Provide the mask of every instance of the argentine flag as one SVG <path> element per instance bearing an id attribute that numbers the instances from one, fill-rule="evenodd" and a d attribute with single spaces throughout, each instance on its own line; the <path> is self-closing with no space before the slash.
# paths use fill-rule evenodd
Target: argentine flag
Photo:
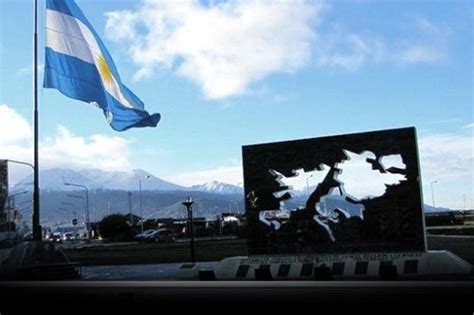
<path id="1" fill-rule="evenodd" d="M 71 0 L 47 0 L 46 21 L 46 39 L 44 88 L 56 88 L 66 96 L 96 105 L 102 109 L 107 120 L 114 130 L 121 131 L 134 127 L 155 127 L 161 118 L 159 113 L 151 115 L 144 109 L 144 103 L 123 84 L 113 61 L 107 50 L 95 31 L 78 6 Z"/>

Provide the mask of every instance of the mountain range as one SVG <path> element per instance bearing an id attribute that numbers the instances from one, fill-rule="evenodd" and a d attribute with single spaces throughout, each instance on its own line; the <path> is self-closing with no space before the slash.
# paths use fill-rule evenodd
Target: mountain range
<path id="1" fill-rule="evenodd" d="M 190 187 L 186 187 L 169 182 L 159 178 L 148 172 L 140 169 L 135 169 L 130 172 L 120 171 L 111 171 L 109 172 L 98 169 L 86 169 L 76 170 L 55 168 L 46 170 L 40 171 L 40 186 L 42 191 L 68 191 L 79 189 L 73 186 L 68 186 L 64 183 L 71 183 L 88 187 L 89 190 L 119 190 L 134 191 L 139 190 L 139 182 L 141 179 L 142 190 L 165 191 L 181 191 L 186 190 L 191 191 L 212 192 L 224 194 L 238 194 L 243 192 L 242 187 L 215 181 Z M 12 189 L 12 191 L 29 190 L 32 188 L 33 177 L 30 176 L 18 182 Z"/>
<path id="2" fill-rule="evenodd" d="M 130 172 L 118 171 L 109 172 L 97 169 L 86 169 L 76 170 L 55 168 L 41 171 L 40 176 L 42 218 L 43 224 L 52 224 L 59 221 L 68 221 L 75 216 L 80 219 L 85 217 L 85 193 L 81 187 L 67 185 L 67 183 L 88 187 L 91 220 L 99 220 L 106 215 L 112 213 L 132 213 L 148 218 L 170 217 L 179 218 L 187 215 L 181 202 L 190 194 L 194 199 L 193 212 L 196 217 L 213 218 L 223 212 L 243 212 L 244 207 L 243 188 L 225 183 L 214 181 L 190 187 L 186 187 L 163 180 L 144 170 L 136 169 Z M 31 194 L 22 194 L 22 192 L 31 192 L 33 178 L 30 176 L 21 180 L 10 189 L 11 195 L 21 193 L 15 197 L 15 202 L 25 218 L 31 215 Z M 142 188 L 142 206 L 140 212 L 139 183 L 140 179 Z"/>
<path id="3" fill-rule="evenodd" d="M 111 172 L 95 169 L 72 170 L 68 169 L 51 169 L 40 172 L 42 218 L 43 224 L 50 224 L 60 221 L 68 221 L 73 218 L 75 212 L 77 218 L 84 218 L 85 210 L 84 198 L 85 194 L 81 188 L 64 184 L 71 183 L 88 187 L 90 206 L 90 220 L 99 220 L 106 215 L 112 213 L 133 213 L 148 218 L 170 217 L 179 218 L 187 215 L 182 202 L 186 196 L 190 195 L 194 198 L 193 212 L 196 217 L 214 218 L 223 212 L 244 212 L 244 196 L 242 187 L 216 181 L 188 187 L 181 186 L 161 179 L 143 170 L 136 169 L 130 172 Z M 16 195 L 15 202 L 23 216 L 27 217 L 31 215 L 31 194 L 24 194 Z M 11 194 L 32 190 L 32 176 L 20 181 L 12 187 Z M 306 194 L 302 192 L 286 203 L 288 207 L 300 207 L 305 204 Z M 425 204 L 425 212 L 449 211 L 447 208 L 434 208 Z M 142 183 L 142 206 L 140 212 L 139 183 L 140 179 Z M 338 200 L 328 200 L 328 206 L 337 205 Z"/>
<path id="4" fill-rule="evenodd" d="M 207 192 L 210 192 L 222 194 L 241 194 L 243 193 L 243 189 L 242 187 L 229 184 L 216 181 L 212 181 L 201 185 L 197 185 L 191 186 L 191 190 Z"/>
<path id="5" fill-rule="evenodd" d="M 142 190 L 183 190 L 185 187 L 171 183 L 156 177 L 149 173 L 140 169 L 136 169 L 130 172 L 118 171 L 109 172 L 97 169 L 88 169 L 76 170 L 55 168 L 46 170 L 40 171 L 40 186 L 43 191 L 58 191 L 77 190 L 77 187 L 69 186 L 64 183 L 71 183 L 88 187 L 91 190 L 99 189 L 114 190 L 138 190 L 140 178 L 142 181 Z M 31 189 L 33 178 L 30 176 L 16 183 L 12 190 Z"/>

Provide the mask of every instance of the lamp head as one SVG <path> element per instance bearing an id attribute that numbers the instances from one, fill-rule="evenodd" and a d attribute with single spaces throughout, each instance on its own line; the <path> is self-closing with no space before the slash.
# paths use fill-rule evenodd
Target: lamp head
<path id="1" fill-rule="evenodd" d="M 149 179 L 149 178 L 152 176 L 148 175 L 144 177 L 139 179 L 139 181 L 141 181 Z"/>
<path id="2" fill-rule="evenodd" d="M 189 196 L 185 198 L 184 202 L 181 203 L 187 207 L 191 206 L 193 203 L 193 201 L 191 197 Z"/>

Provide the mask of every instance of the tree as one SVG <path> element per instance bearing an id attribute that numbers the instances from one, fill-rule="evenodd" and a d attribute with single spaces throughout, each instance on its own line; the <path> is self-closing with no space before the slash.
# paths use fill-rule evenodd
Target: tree
<path id="1" fill-rule="evenodd" d="M 99 224 L 99 232 L 102 237 L 103 238 L 109 241 L 127 241 L 133 239 L 133 229 L 127 222 L 127 216 L 120 214 L 111 214 L 111 215 L 104 217 Z"/>

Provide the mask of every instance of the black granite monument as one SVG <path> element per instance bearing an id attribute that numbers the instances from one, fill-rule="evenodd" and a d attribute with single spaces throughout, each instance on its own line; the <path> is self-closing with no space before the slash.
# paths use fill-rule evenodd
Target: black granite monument
<path id="1" fill-rule="evenodd" d="M 414 127 L 398 129 L 262 144 L 243 146 L 244 179 L 248 228 L 248 255 L 302 254 L 315 253 L 338 253 L 412 251 L 426 251 L 416 131 Z"/>

